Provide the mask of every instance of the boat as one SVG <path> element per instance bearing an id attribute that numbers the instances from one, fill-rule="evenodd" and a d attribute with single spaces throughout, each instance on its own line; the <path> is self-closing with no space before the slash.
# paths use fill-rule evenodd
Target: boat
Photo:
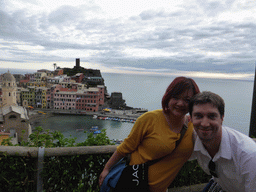
<path id="1" fill-rule="evenodd" d="M 76 132 L 83 131 L 85 130 L 83 129 L 76 129 Z"/>
<path id="2" fill-rule="evenodd" d="M 98 126 L 91 126 L 93 127 L 89 130 L 92 132 L 99 130 Z"/>
<path id="3" fill-rule="evenodd" d="M 102 132 L 99 130 L 95 131 L 94 130 L 93 134 L 100 134 Z"/>
<path id="4" fill-rule="evenodd" d="M 121 139 L 113 139 L 112 141 L 116 144 L 118 145 L 122 143 L 124 141 Z"/>
<path id="5" fill-rule="evenodd" d="M 40 114 L 47 114 L 45 112 L 41 111 L 36 111 Z"/>
<path id="6" fill-rule="evenodd" d="M 89 130 L 92 132 L 94 133 L 92 134 L 100 134 L 101 132 L 101 130 L 99 130 L 98 126 L 91 126 L 93 127 Z"/>
<path id="7" fill-rule="evenodd" d="M 104 108 L 103 111 L 106 112 L 111 112 L 111 109 L 109 108 Z"/>

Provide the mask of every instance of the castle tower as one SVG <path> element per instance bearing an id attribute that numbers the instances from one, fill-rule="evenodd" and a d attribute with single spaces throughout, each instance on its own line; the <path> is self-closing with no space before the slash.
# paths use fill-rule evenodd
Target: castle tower
<path id="1" fill-rule="evenodd" d="M 80 58 L 76 58 L 76 66 L 74 67 L 79 68 L 80 66 Z"/>
<path id="2" fill-rule="evenodd" d="M 17 88 L 16 81 L 13 75 L 8 71 L 7 73 L 3 74 L 2 85 L 2 102 L 3 106 L 17 106 L 17 102 L 16 95 Z"/>

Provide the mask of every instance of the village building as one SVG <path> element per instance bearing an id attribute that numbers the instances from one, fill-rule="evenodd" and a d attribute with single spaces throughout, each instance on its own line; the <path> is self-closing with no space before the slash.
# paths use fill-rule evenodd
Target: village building
<path id="1" fill-rule="evenodd" d="M 29 136 L 32 132 L 31 127 L 29 122 L 29 118 L 27 110 L 25 107 L 17 105 L 17 97 L 16 99 L 17 90 L 16 81 L 14 77 L 11 73 L 7 72 L 7 73 L 3 74 L 2 83 L 2 103 L 0 109 L 0 131 L 2 136 L 0 136 L 2 139 L 8 137 L 12 137 L 14 143 L 16 142 L 27 141 L 29 137 Z M 27 105 L 26 101 L 23 103 Z"/>
<path id="2" fill-rule="evenodd" d="M 81 110 L 83 110 L 95 112 L 99 110 L 99 107 L 103 105 L 104 104 L 104 97 L 103 99 L 102 101 L 102 94 L 104 96 L 104 93 L 100 87 L 96 87 L 98 88 L 91 88 L 80 90 L 77 92 L 76 105 L 76 109 Z"/>
<path id="3" fill-rule="evenodd" d="M 124 98 L 123 100 L 122 93 L 120 92 L 112 92 L 111 95 L 109 102 L 109 105 L 114 109 L 119 109 L 126 108 L 126 104 Z"/>
<path id="4" fill-rule="evenodd" d="M 76 94 L 77 90 L 76 89 L 62 88 L 58 89 L 58 87 L 54 95 L 54 109 L 72 110 L 76 108 Z"/>

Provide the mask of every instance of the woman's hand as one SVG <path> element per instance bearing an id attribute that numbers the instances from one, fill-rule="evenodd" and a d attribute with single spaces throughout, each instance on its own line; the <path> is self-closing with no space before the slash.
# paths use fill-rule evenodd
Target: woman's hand
<path id="1" fill-rule="evenodd" d="M 116 150 L 106 164 L 101 174 L 100 173 L 99 182 L 99 186 L 101 186 L 105 178 L 109 173 L 109 172 L 114 165 L 124 157 L 124 156 L 120 154 L 119 154 Z"/>
<path id="2" fill-rule="evenodd" d="M 99 180 L 99 186 L 101 187 L 102 184 L 106 176 L 108 175 L 109 171 L 109 170 L 104 169 L 100 175 Z"/>

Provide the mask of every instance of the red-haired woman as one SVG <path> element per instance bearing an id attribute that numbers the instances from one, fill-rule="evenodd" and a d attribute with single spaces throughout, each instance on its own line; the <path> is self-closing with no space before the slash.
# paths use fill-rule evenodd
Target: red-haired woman
<path id="1" fill-rule="evenodd" d="M 190 121 L 187 125 L 187 129 L 184 136 L 176 149 L 175 150 L 176 142 L 180 137 L 180 133 L 187 119 L 188 105 L 191 97 L 200 92 L 197 85 L 193 79 L 184 77 L 176 77 L 168 87 L 162 99 L 162 109 L 151 111 L 144 114 L 138 118 L 128 136 L 117 149 L 106 164 L 100 176 L 99 185 L 101 185 L 104 179 L 110 171 L 111 167 L 128 154 L 131 154 L 130 165 L 141 164 L 156 159 L 160 159 L 158 162 L 150 166 L 148 172 L 148 178 L 149 190 L 153 192 L 165 192 L 176 176 L 181 168 L 191 155 L 193 150 L 193 142 L 192 140 L 193 126 Z"/>

